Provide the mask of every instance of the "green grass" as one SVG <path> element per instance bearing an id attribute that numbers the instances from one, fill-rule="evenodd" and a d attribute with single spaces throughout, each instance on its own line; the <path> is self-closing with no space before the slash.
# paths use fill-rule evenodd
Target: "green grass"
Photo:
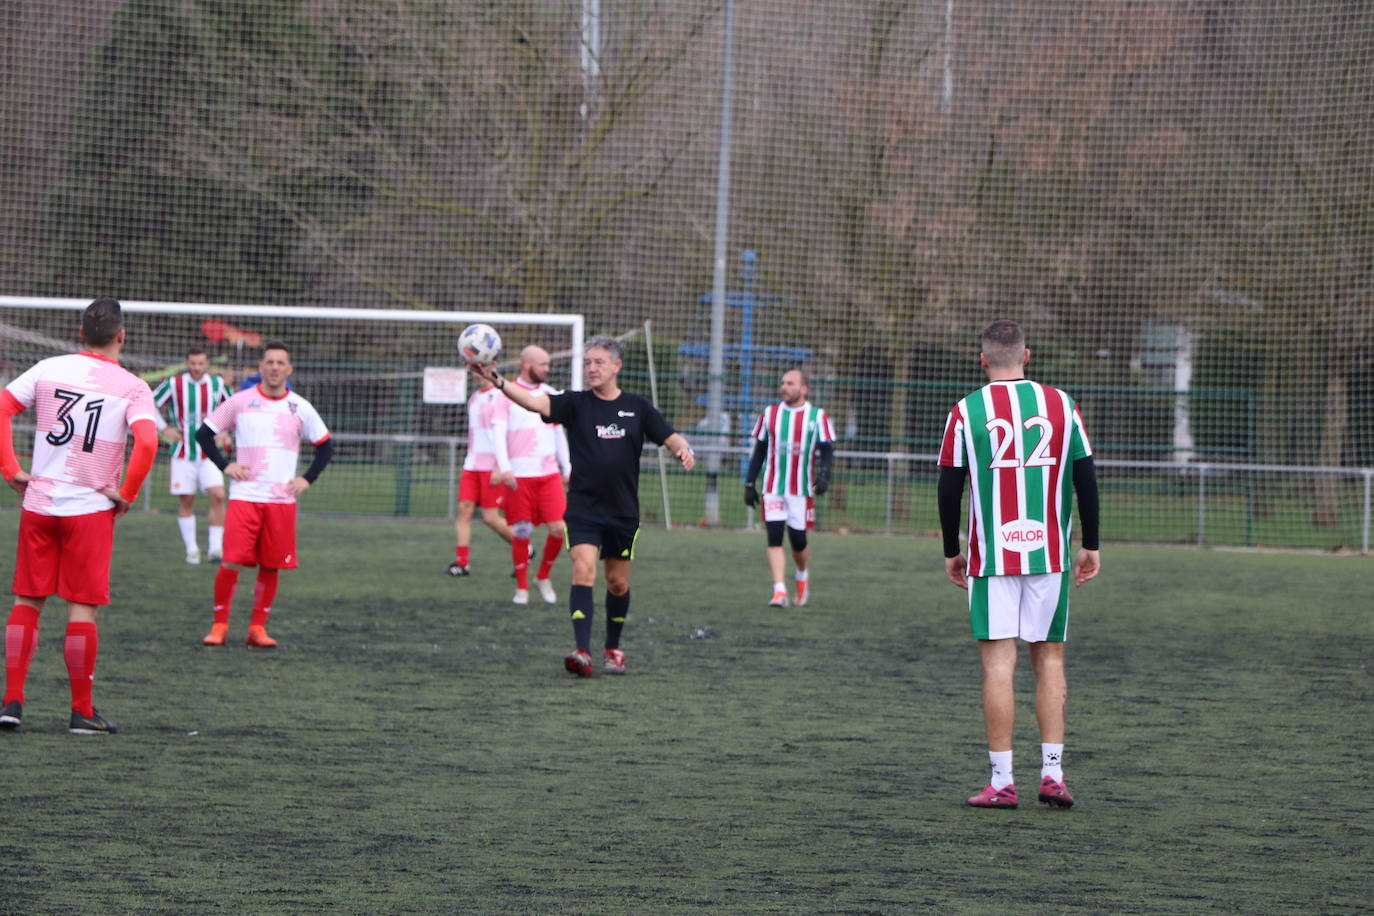
<path id="1" fill-rule="evenodd" d="M 1374 618 L 1368 612 L 1369 561 L 1359 558 L 1106 547 L 1103 577 L 1074 596 L 1066 773 L 1080 804 L 1072 810 L 973 811 L 960 803 L 986 781 L 976 661 L 961 594 L 944 582 L 937 541 L 816 535 L 812 607 L 769 610 L 761 535 L 646 529 L 635 568 L 626 677 L 577 681 L 561 671 L 571 634 L 563 607 L 513 608 L 503 553 L 487 531 L 476 535 L 474 577 L 453 581 L 438 574 L 451 557 L 452 529 L 444 523 L 302 520 L 302 569 L 283 575 L 272 628 L 281 649 L 251 652 L 241 645 L 251 578 L 241 583 L 229 649 L 202 649 L 214 569 L 184 566 L 171 517 L 137 514 L 120 522 L 112 605 L 104 614 L 96 705 L 122 727 L 111 739 L 67 736 L 60 606 L 46 612 L 22 730 L 1 736 L 5 782 L 0 834 L 4 912 L 579 913 L 1257 913 L 1366 911 L 1374 894 L 1369 776 Z M 1023 794 L 1037 781 L 1038 746 L 1023 663 L 1016 767 Z M 12 556 L 15 515 L 0 529 L 0 556 Z M 566 557 L 554 577 L 566 591 Z"/>

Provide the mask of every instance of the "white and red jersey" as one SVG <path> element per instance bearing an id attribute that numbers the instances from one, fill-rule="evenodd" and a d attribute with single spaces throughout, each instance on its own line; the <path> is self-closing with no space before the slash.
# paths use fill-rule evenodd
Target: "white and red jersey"
<path id="1" fill-rule="evenodd" d="M 517 478 L 545 477 L 557 474 L 567 475 L 571 472 L 566 433 L 560 424 L 545 423 L 541 415 L 513 403 L 509 405 L 506 441 L 509 468 Z M 530 392 L 541 392 L 552 395 L 560 392 L 546 383 L 528 385 L 517 378 L 508 382 Z"/>
<path id="2" fill-rule="evenodd" d="M 764 470 L 763 493 L 773 495 L 814 496 L 813 479 L 815 449 L 822 443 L 834 443 L 836 439 L 832 423 L 825 411 L 805 401 L 793 409 L 780 401 L 764 409 L 754 427 L 753 438 L 768 444 L 768 454 Z"/>
<path id="3" fill-rule="evenodd" d="M 1075 402 L 1063 391 L 1025 379 L 993 382 L 962 399 L 949 413 L 939 459 L 940 467 L 967 467 L 972 488 L 969 516 L 967 575 L 976 576 L 1062 573 L 1069 568 L 1074 462 L 1093 453 Z"/>
<path id="4" fill-rule="evenodd" d="M 317 410 L 303 397 L 291 389 L 276 399 L 266 395 L 258 384 L 235 394 L 214 410 L 205 420 L 205 425 L 217 434 L 231 430 L 235 433 L 237 463 L 248 470 L 250 477 L 247 481 L 230 480 L 229 499 L 252 502 L 289 504 L 297 502 L 288 489 L 288 484 L 296 477 L 300 443 L 303 438 L 318 446 L 330 438 L 330 433 Z"/>
<path id="5" fill-rule="evenodd" d="M 468 403 L 468 445 L 463 467 L 464 471 L 489 471 L 498 468 L 498 449 L 503 454 L 506 447 L 506 429 L 509 412 L 509 401 L 495 386 L 475 391 L 470 397 Z"/>
<path id="6" fill-rule="evenodd" d="M 21 405 L 36 408 L 36 428 L 30 476 L 22 507 L 27 510 L 49 516 L 76 516 L 109 510 L 115 504 L 98 491 L 117 488 L 122 477 L 128 431 L 134 422 L 144 419 L 155 423 L 157 412 L 149 385 L 114 361 L 93 353 L 85 352 L 42 359 L 4 389 Z"/>

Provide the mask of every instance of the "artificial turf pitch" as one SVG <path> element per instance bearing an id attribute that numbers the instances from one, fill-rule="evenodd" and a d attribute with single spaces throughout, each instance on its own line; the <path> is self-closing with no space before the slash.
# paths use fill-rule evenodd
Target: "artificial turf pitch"
<path id="1" fill-rule="evenodd" d="M 271 628 L 281 647 L 267 652 L 242 646 L 252 574 L 242 577 L 227 649 L 203 649 L 214 568 L 185 566 L 172 517 L 135 514 L 119 522 L 112 604 L 102 615 L 96 706 L 122 728 L 116 737 L 69 736 L 60 603 L 45 613 L 21 730 L 0 735 L 4 801 L 0 816 L 0 912 L 675 913 L 1334 913 L 1367 911 L 1374 896 L 1370 777 L 1374 631 L 1368 558 L 1105 547 L 1103 576 L 1073 595 L 1066 780 L 1080 803 L 1068 812 L 1035 806 L 1039 751 L 1023 650 L 1016 744 L 1020 810 L 985 812 L 961 804 L 986 781 L 976 658 L 961 593 L 945 582 L 937 540 L 816 535 L 810 607 L 769 609 L 762 534 L 645 530 L 633 576 L 627 676 L 578 680 L 565 674 L 567 557 L 555 569 L 560 605 L 513 606 L 504 546 L 479 529 L 470 579 L 444 578 L 453 536 L 448 524 L 303 519 L 301 569 L 283 574 Z M 12 557 L 17 518 L 0 525 L 0 556 Z M 598 588 L 595 654 L 603 631 Z"/>

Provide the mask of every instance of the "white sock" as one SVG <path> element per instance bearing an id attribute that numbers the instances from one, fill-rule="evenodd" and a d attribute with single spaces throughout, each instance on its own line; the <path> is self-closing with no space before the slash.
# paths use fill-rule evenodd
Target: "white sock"
<path id="1" fill-rule="evenodd" d="M 222 554 L 224 527 L 211 525 L 208 530 L 209 532 L 209 552 L 213 554 Z"/>
<path id="2" fill-rule="evenodd" d="M 775 593 L 785 591 L 785 584 L 781 581 L 775 581 L 773 585 L 773 589 Z"/>
<path id="3" fill-rule="evenodd" d="M 798 582 L 806 582 L 809 578 L 809 571 L 805 570 L 797 570 L 795 573 L 795 580 Z"/>
<path id="4" fill-rule="evenodd" d="M 197 551 L 196 528 L 196 517 L 192 516 L 186 517 L 178 516 L 178 525 L 185 548 L 187 553 Z"/>
<path id="5" fill-rule="evenodd" d="M 994 790 L 999 790 L 1013 784 L 1013 772 L 1012 763 L 1013 751 L 1009 750 L 1004 752 L 995 752 L 989 751 L 989 759 L 991 767 L 991 773 L 990 784 Z"/>
<path id="6" fill-rule="evenodd" d="M 1042 743 L 1042 780 L 1047 776 L 1058 782 L 1063 782 L 1062 759 L 1064 744 Z"/>

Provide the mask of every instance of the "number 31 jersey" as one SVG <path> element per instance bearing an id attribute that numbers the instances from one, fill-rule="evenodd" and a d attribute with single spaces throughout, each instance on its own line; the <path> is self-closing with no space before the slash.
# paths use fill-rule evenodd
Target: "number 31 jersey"
<path id="1" fill-rule="evenodd" d="M 155 422 L 156 410 L 148 384 L 109 359 L 88 352 L 48 358 L 39 362 L 10 383 L 5 390 L 24 408 L 35 408 L 36 428 L 29 482 L 22 508 L 45 515 L 72 516 L 109 510 L 114 504 L 98 490 L 118 488 L 123 469 L 128 428 L 140 418 Z"/>
<path id="2" fill-rule="evenodd" d="M 968 542 L 968 576 L 1060 573 L 1070 568 L 1069 551 L 1073 496 L 1072 463 L 1093 453 L 1074 400 L 1061 390 L 1027 380 L 993 382 L 962 399 L 949 413 L 938 463 L 943 467 L 968 467 L 971 484 Z"/>

